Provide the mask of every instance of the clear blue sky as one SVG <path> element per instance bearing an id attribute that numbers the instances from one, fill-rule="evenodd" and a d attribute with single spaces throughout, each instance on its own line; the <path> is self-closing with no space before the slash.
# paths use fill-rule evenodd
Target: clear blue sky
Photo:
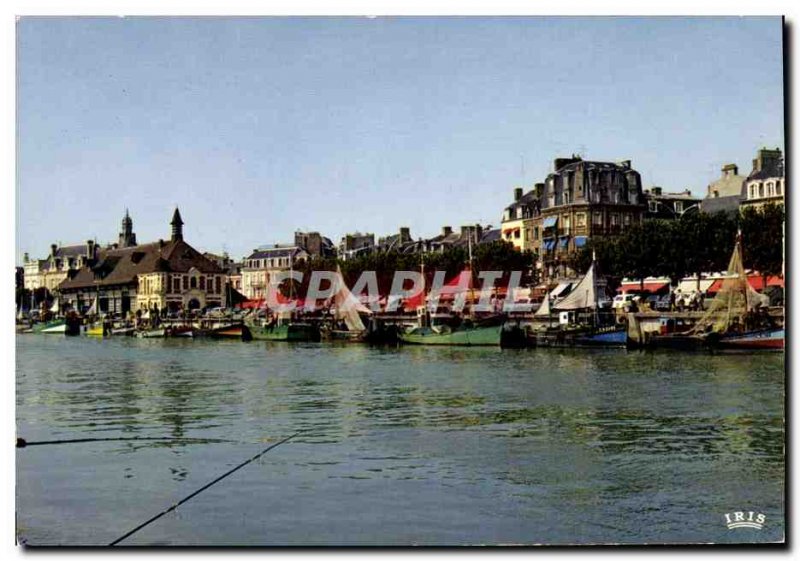
<path id="1" fill-rule="evenodd" d="M 169 222 L 176 202 L 185 221 L 185 239 L 200 250 L 227 251 L 238 259 L 260 244 L 291 240 L 295 229 L 317 230 L 337 242 L 342 234 L 358 230 L 384 235 L 408 225 L 414 237 L 436 235 L 442 226 L 482 221 L 497 225 L 516 185 L 528 187 L 545 178 L 555 157 L 581 152 L 587 159 L 631 160 L 646 184 L 702 193 L 724 163 L 735 162 L 747 174 L 758 146 L 783 147 L 782 20 L 774 18 L 314 18 L 22 18 L 18 23 L 18 63 L 17 262 L 25 251 L 44 258 L 52 242 L 115 241 L 127 206 L 140 242 L 169 237 Z"/>

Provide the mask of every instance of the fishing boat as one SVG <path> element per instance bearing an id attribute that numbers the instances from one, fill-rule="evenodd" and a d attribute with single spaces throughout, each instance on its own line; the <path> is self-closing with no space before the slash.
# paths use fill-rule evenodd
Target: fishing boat
<path id="1" fill-rule="evenodd" d="M 166 336 L 173 337 L 192 338 L 194 335 L 194 330 L 193 326 L 189 325 L 174 325 L 167 328 L 166 331 Z M 241 332 L 239 335 L 241 336 Z"/>
<path id="2" fill-rule="evenodd" d="M 332 298 L 333 325 L 325 325 L 320 329 L 322 339 L 349 342 L 366 342 L 369 337 L 368 330 L 360 315 L 371 316 L 373 312 L 355 297 L 346 285 L 340 267 L 337 267 L 336 283 L 335 292 Z"/>
<path id="3" fill-rule="evenodd" d="M 471 316 L 454 326 L 446 324 L 442 325 L 430 325 L 430 312 L 425 304 L 425 290 L 423 286 L 423 305 L 417 308 L 418 325 L 397 334 L 397 338 L 404 344 L 423 345 L 452 346 L 501 346 L 501 335 L 505 318 L 497 317 L 480 324 Z M 473 282 L 471 236 L 469 242 L 469 258 L 468 267 L 446 286 L 450 286 L 450 291 L 454 297 L 458 296 L 464 298 L 468 292 L 472 292 Z M 420 265 L 424 283 L 424 260 Z M 463 284 L 463 278 L 468 282 Z"/>
<path id="4" fill-rule="evenodd" d="M 597 272 L 595 255 L 588 270 L 580 281 L 570 284 L 571 290 L 563 297 L 565 283 L 560 284 L 555 289 L 545 296 L 540 307 L 534 314 L 534 319 L 540 326 L 530 335 L 531 344 L 535 346 L 556 347 L 625 347 L 627 343 L 627 334 L 625 328 L 614 325 L 612 319 L 603 315 L 600 304 L 606 292 L 607 285 L 604 278 Z M 552 326 L 555 317 L 558 325 Z"/>
<path id="5" fill-rule="evenodd" d="M 162 327 L 158 328 L 148 329 L 136 331 L 136 337 L 141 338 L 164 338 L 166 335 L 166 329 Z"/>
<path id="6" fill-rule="evenodd" d="M 64 335 L 67 331 L 67 324 L 66 319 L 57 319 L 45 322 L 35 323 L 31 328 L 31 333 L 46 334 L 57 334 Z"/>
<path id="7" fill-rule="evenodd" d="M 86 336 L 100 337 L 104 337 L 107 333 L 105 325 L 101 322 L 99 322 L 88 326 L 85 332 Z"/>
<path id="8" fill-rule="evenodd" d="M 282 318 L 278 318 L 271 322 L 261 321 L 256 321 L 246 322 L 246 326 L 249 337 L 254 340 L 280 341 L 287 342 L 315 342 L 320 341 L 321 336 L 318 328 L 311 323 L 288 320 Z"/>
<path id="9" fill-rule="evenodd" d="M 111 335 L 116 337 L 117 336 L 133 336 L 135 333 L 135 328 L 131 326 L 123 326 L 119 327 L 113 327 L 110 331 Z"/>
<path id="10" fill-rule="evenodd" d="M 732 255 L 728 266 L 727 273 L 717 294 L 702 317 L 688 331 L 681 333 L 654 334 L 648 340 L 648 346 L 660 348 L 674 348 L 687 350 L 716 348 L 720 349 L 767 350 L 782 349 L 784 345 L 784 329 L 774 324 L 766 312 L 770 298 L 755 291 L 749 283 L 743 262 L 741 231 L 737 235 Z"/>
<path id="11" fill-rule="evenodd" d="M 446 324 L 440 326 L 414 327 L 397 335 L 401 343 L 423 345 L 458 346 L 499 346 L 501 337 L 502 325 L 496 325 L 484 327 L 470 325 L 462 327 L 452 328 Z"/>

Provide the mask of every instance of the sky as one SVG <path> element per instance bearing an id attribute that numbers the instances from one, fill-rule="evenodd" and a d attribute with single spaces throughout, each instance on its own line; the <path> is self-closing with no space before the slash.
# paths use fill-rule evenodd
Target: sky
<path id="1" fill-rule="evenodd" d="M 379 238 L 409 226 L 413 238 L 436 236 L 442 227 L 476 223 L 499 225 L 503 209 L 512 201 L 514 187 L 532 188 L 552 171 L 553 159 L 577 153 L 597 161 L 631 160 L 646 187 L 656 184 L 671 192 L 688 188 L 701 196 L 725 163 L 735 162 L 746 175 L 760 146 L 784 148 L 782 25 L 781 18 L 605 18 L 489 17 L 413 18 L 45 18 L 25 17 L 17 22 L 17 156 L 16 261 L 21 265 L 23 252 L 43 259 L 52 243 L 113 242 L 128 208 L 139 243 L 170 237 L 170 219 L 177 204 L 184 220 L 184 238 L 200 251 L 227 252 L 238 260 L 260 245 L 292 241 L 294 230 L 317 231 L 337 242 L 346 232 L 372 232 Z"/>

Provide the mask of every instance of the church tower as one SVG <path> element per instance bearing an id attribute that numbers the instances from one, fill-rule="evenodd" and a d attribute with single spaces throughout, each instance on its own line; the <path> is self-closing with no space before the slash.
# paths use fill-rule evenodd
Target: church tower
<path id="1" fill-rule="evenodd" d="M 182 230 L 183 222 L 180 215 L 178 208 L 176 207 L 171 223 L 172 229 L 172 235 L 171 237 L 172 241 L 176 241 L 183 240 L 183 235 Z"/>
<path id="2" fill-rule="evenodd" d="M 132 229 L 132 220 L 129 215 L 127 208 L 122 223 L 121 231 L 119 235 L 119 247 L 123 248 L 137 245 L 136 236 Z"/>

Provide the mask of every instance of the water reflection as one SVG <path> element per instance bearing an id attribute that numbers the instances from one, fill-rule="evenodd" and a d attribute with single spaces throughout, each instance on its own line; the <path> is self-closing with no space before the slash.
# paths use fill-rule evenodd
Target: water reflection
<path id="1" fill-rule="evenodd" d="M 247 344 L 222 342 L 118 339 L 103 341 L 22 336 L 17 338 L 17 420 L 19 436 L 41 440 L 87 436 L 168 437 L 172 440 L 88 444 L 58 452 L 85 472 L 109 479 L 96 501 L 114 511 L 118 485 L 132 485 L 129 500 L 136 504 L 135 488 L 149 490 L 148 501 L 196 487 L 265 446 L 299 430 L 309 430 L 237 480 L 242 494 L 218 503 L 217 508 L 245 508 L 270 477 L 286 478 L 271 491 L 290 494 L 308 489 L 323 506 L 329 502 L 358 513 L 362 492 L 343 498 L 338 492 L 346 486 L 382 481 L 387 491 L 404 484 L 438 485 L 482 498 L 475 511 L 453 505 L 452 519 L 469 518 L 477 528 L 486 523 L 486 509 L 500 508 L 515 513 L 512 519 L 551 519 L 551 536 L 590 527 L 592 537 L 683 536 L 699 524 L 697 500 L 710 512 L 749 489 L 748 498 L 782 513 L 784 424 L 783 419 L 783 356 L 685 355 L 608 351 L 401 348 L 383 349 L 355 346 Z M 21 505 L 32 514 L 28 527 L 54 508 L 26 481 L 70 478 L 50 457 L 27 452 L 20 457 Z M 70 536 L 69 509 L 80 509 L 71 498 L 62 498 L 56 527 Z M 422 495 L 404 494 L 410 512 L 427 512 Z M 192 520 L 198 536 L 204 535 L 203 518 Z M 650 527 L 630 523 L 637 517 L 650 520 Z M 319 490 L 324 481 L 337 482 L 328 492 Z M 143 497 L 141 511 L 153 510 Z M 75 502 L 86 489 L 75 490 Z"/>

